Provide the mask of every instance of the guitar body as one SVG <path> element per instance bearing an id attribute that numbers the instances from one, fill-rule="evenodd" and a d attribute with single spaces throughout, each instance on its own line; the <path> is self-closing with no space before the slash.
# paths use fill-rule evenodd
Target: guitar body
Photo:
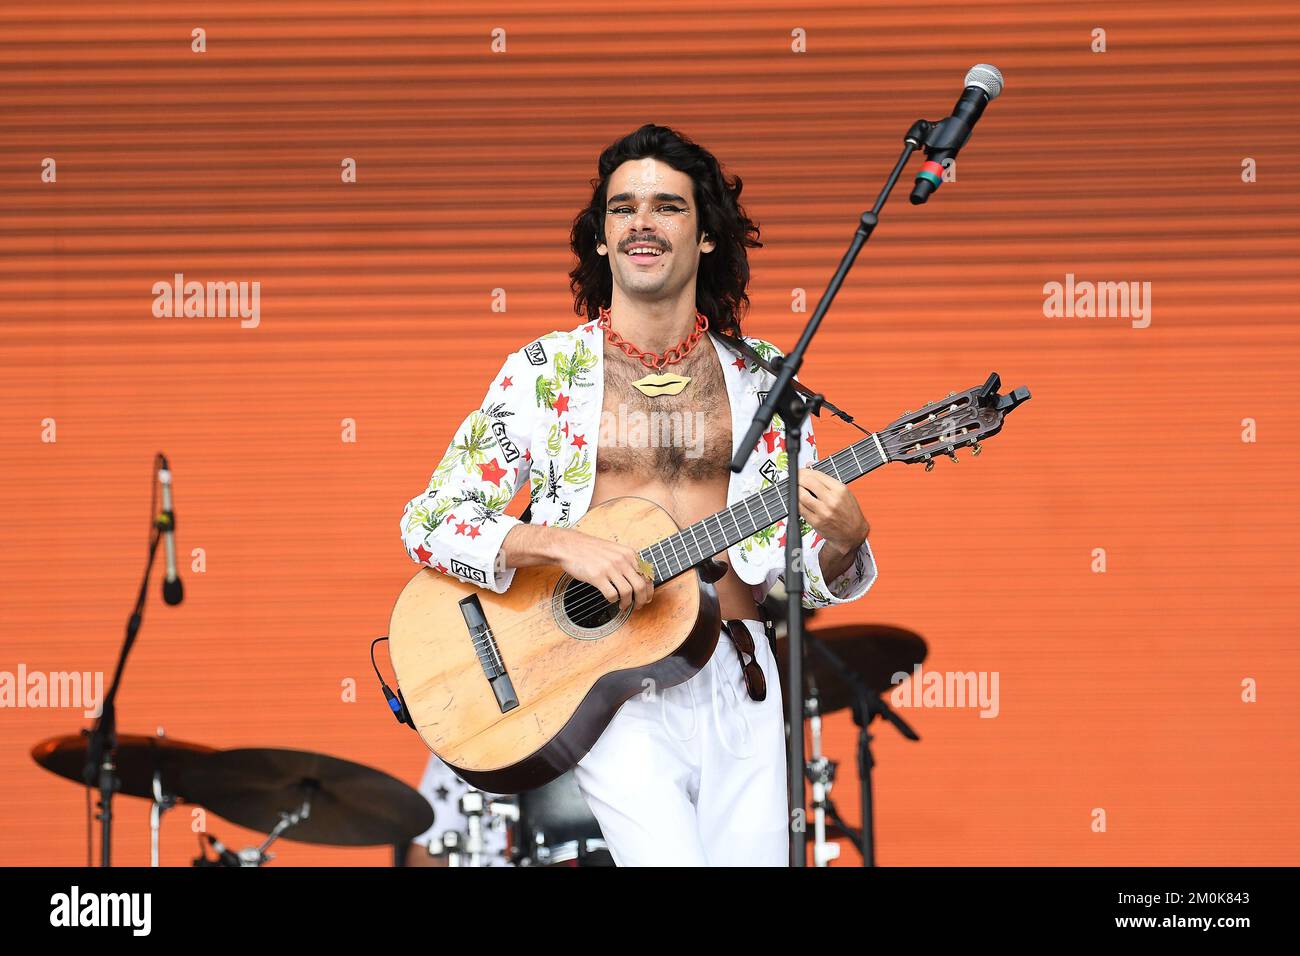
<path id="1" fill-rule="evenodd" d="M 489 792 L 512 793 L 541 786 L 571 769 L 585 756 L 623 703 L 649 686 L 657 691 L 687 681 L 707 663 L 717 644 L 721 623 L 716 591 L 694 570 L 659 585 L 649 606 L 620 611 L 591 587 L 553 566 L 518 568 L 507 593 L 499 594 L 426 568 L 412 578 L 398 598 L 390 623 L 390 654 L 408 712 L 424 743 L 468 783 Z M 681 530 L 669 513 L 651 500 L 624 496 L 593 507 L 573 527 L 587 534 L 642 550 Z M 510 691 L 506 710 L 485 666 L 484 657 L 503 666 Z M 478 604 L 489 630 L 476 644 L 463 604 L 466 598 Z"/>

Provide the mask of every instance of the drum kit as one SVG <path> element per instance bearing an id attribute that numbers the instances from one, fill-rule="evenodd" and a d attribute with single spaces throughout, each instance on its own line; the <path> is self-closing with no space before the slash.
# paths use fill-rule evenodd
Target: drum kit
<path id="1" fill-rule="evenodd" d="M 245 749 L 221 750 L 167 738 L 160 729 L 158 736 L 119 735 L 114 756 L 117 794 L 150 800 L 151 865 L 157 866 L 161 815 L 179 804 L 204 809 L 232 823 L 268 835 L 262 845 L 233 853 L 209 833 L 202 838 L 219 854 L 214 861 L 203 854 L 193 862 L 197 866 L 262 866 L 274 857 L 267 850 L 277 839 L 336 846 L 402 845 L 432 824 L 433 812 L 427 801 L 412 787 L 374 768 L 318 753 L 280 749 Z M 82 784 L 88 746 L 88 733 L 46 739 L 31 751 L 36 763 L 58 775 Z"/>
<path id="2" fill-rule="evenodd" d="M 229 822 L 267 836 L 260 845 L 232 852 L 211 833 L 203 833 L 195 866 L 260 867 L 275 858 L 268 850 L 278 839 L 334 846 L 392 846 L 399 866 L 405 861 L 408 847 L 436 823 L 431 802 L 416 789 L 378 769 L 320 753 L 272 748 L 219 749 L 167 738 L 160 727 L 156 735 L 118 735 L 112 757 L 116 794 L 150 801 L 150 861 L 159 866 L 159 834 L 163 814 L 181 804 L 205 810 Z M 805 723 L 811 737 L 804 774 L 812 786 L 813 864 L 824 867 L 840 855 L 831 833 L 847 838 L 862 854 L 864 865 L 873 865 L 871 720 L 882 716 L 910 740 L 920 739 L 889 707 L 884 698 L 900 673 L 909 673 L 926 658 L 926 643 L 917 633 L 877 624 L 807 629 L 803 692 Z M 598 825 L 570 772 L 543 787 L 513 796 L 495 796 L 470 788 L 459 799 L 459 820 L 433 833 L 428 852 L 445 866 L 614 866 Z M 857 761 L 862 787 L 862 829 L 848 825 L 831 798 L 838 763 L 823 753 L 823 717 L 847 709 L 859 729 Z M 48 739 L 32 749 L 33 760 L 54 774 L 85 785 L 90 731 Z M 778 585 L 762 606 L 766 617 L 775 622 L 776 656 L 784 683 L 784 597 Z M 507 832 L 505 853 L 488 851 L 483 837 L 490 829 Z"/>
<path id="3" fill-rule="evenodd" d="M 268 850 L 277 840 L 345 847 L 392 846 L 400 862 L 413 839 L 434 825 L 434 809 L 418 790 L 375 768 L 315 752 L 268 748 L 217 749 L 167 738 L 160 728 L 157 735 L 119 735 L 114 755 L 118 794 L 150 801 L 150 865 L 158 867 L 160 826 L 163 813 L 179 805 L 200 808 L 241 827 L 267 835 L 259 846 L 234 851 L 206 831 L 201 837 L 201 853 L 192 863 L 198 867 L 261 867 L 275 858 Z M 486 826 L 506 824 L 511 834 L 508 862 L 520 866 L 613 866 L 598 827 L 570 773 L 547 786 L 516 796 L 490 799 L 473 789 L 460 798 L 464 828 L 442 830 L 431 852 L 450 866 L 489 865 L 481 837 Z M 88 732 L 43 740 L 31 750 L 34 761 L 54 774 L 81 784 L 88 751 Z"/>

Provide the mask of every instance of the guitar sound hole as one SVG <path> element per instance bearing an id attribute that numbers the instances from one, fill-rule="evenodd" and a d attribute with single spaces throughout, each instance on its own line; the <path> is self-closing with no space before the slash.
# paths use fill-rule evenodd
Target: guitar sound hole
<path id="1" fill-rule="evenodd" d="M 611 604 L 597 588 L 589 583 L 571 580 L 565 589 L 563 600 L 565 616 L 578 627 L 598 630 L 613 620 L 619 613 L 618 603 Z"/>

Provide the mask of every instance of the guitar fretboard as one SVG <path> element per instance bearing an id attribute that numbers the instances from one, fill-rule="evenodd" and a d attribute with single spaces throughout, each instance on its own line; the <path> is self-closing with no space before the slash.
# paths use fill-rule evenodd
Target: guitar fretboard
<path id="1" fill-rule="evenodd" d="M 785 518 L 789 478 L 783 478 L 763 490 L 687 527 L 639 552 L 655 569 L 655 586 L 659 585 L 737 543 Z M 811 467 L 827 474 L 846 484 L 886 463 L 889 459 L 876 435 L 870 433 L 867 437 L 824 459 L 816 461 Z"/>

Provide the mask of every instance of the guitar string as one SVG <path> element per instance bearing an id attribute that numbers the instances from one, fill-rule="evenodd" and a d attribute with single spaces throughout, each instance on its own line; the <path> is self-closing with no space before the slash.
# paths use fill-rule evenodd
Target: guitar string
<path id="1" fill-rule="evenodd" d="M 522 627 L 528 626 L 534 618 L 545 616 L 549 612 L 553 613 L 557 607 L 565 604 L 566 600 L 573 600 L 573 592 L 583 587 L 592 590 L 593 594 L 576 599 L 569 612 L 571 617 L 587 613 L 599 607 L 602 602 L 611 607 L 616 602 L 610 602 L 596 586 L 573 578 L 574 584 L 578 586 L 566 592 L 566 596 L 533 605 L 534 613 L 524 618 L 518 619 L 512 624 L 502 629 L 489 628 L 483 639 L 482 645 L 485 649 L 490 647 L 486 641 L 485 637 L 508 634 Z M 674 561 L 684 558 L 688 561 L 681 569 L 682 572 L 723 551 L 714 552 L 714 555 L 706 555 L 698 560 L 690 560 L 692 556 L 684 538 L 679 545 L 673 544 L 671 555 L 664 555 Z M 783 504 L 785 491 L 788 486 L 788 479 L 782 479 L 778 486 L 769 486 L 753 498 L 763 498 L 768 497 L 774 487 L 778 488 L 782 492 L 777 498 L 778 504 Z M 811 466 L 815 468 L 819 465 L 835 466 L 833 459 L 837 456 L 833 455 L 829 458 L 813 462 Z M 860 472 L 858 477 L 887 463 L 887 458 Z M 763 526 L 764 529 L 783 520 L 789 515 L 782 515 L 772 520 L 770 524 Z M 692 525 L 669 537 L 676 538 L 682 538 L 684 532 L 697 525 Z M 663 540 L 643 550 L 650 550 L 655 547 L 663 548 Z M 767 517 L 771 517 L 771 511 L 765 501 L 764 506 Z M 736 503 L 745 505 L 748 511 L 748 503 L 752 498 Z M 712 534 L 705 528 L 705 534 L 712 543 Z M 872 449 L 868 449 L 874 456 L 879 457 L 879 453 Z M 690 538 L 699 546 L 693 531 Z M 855 466 L 862 467 L 856 460 L 857 456 L 855 452 Z M 480 642 L 477 638 L 473 643 L 478 647 Z M 695 524 L 703 525 L 707 518 Z M 721 519 L 718 520 L 719 528 L 722 529 Z M 723 510 L 731 511 L 734 505 Z M 717 514 L 709 517 L 718 518 Z M 751 511 L 750 518 L 754 516 Z M 843 450 L 851 451 L 851 448 Z"/>
<path id="2" fill-rule="evenodd" d="M 604 604 L 609 608 L 615 605 L 595 585 L 574 579 L 575 588 L 566 590 L 561 596 L 533 605 L 531 611 L 504 628 L 494 629 L 489 625 L 483 635 L 470 641 L 480 662 L 485 654 L 491 654 L 493 667 L 501 663 L 498 635 L 512 634 L 523 628 L 529 627 L 539 619 L 552 615 L 569 600 L 575 600 L 569 611 L 571 618 L 590 613 Z M 890 426 L 834 453 L 826 459 L 815 459 L 807 466 L 823 472 L 820 466 L 833 467 L 838 475 L 839 469 L 835 461 L 838 456 L 852 456 L 854 467 L 861 469 L 851 480 L 866 474 L 888 463 L 889 459 L 880 441 L 881 434 L 892 439 L 904 431 L 900 426 Z M 723 510 L 730 513 L 739 505 L 744 505 L 752 521 L 753 515 L 748 503 L 755 498 L 762 500 L 766 516 L 771 517 L 766 498 L 775 487 L 780 492 L 776 497 L 778 504 L 784 504 L 790 480 L 788 476 L 776 484 Z M 690 551 L 683 534 L 695 526 L 702 526 L 711 518 L 718 519 L 719 530 L 723 529 L 720 512 L 680 530 L 670 537 L 681 540 L 680 555 L 677 544 L 672 545 L 671 560 L 675 562 L 681 557 L 691 558 Z M 857 450 L 859 446 L 877 460 L 862 470 Z M 719 551 L 684 566 L 678 574 L 723 552 Z M 591 595 L 573 599 L 573 593 L 585 587 L 591 591 Z M 763 530 L 788 517 L 788 508 L 786 513 L 757 530 Z M 667 538 L 641 551 L 658 547 L 662 550 Z M 712 534 L 705 528 L 706 536 L 712 544 Z M 697 546 L 696 532 L 692 531 L 690 536 Z M 733 523 L 740 524 L 733 516 Z"/>
<path id="3" fill-rule="evenodd" d="M 554 614 L 556 609 L 566 604 L 566 599 L 577 601 L 568 609 L 571 618 L 587 614 L 600 607 L 601 603 L 612 607 L 615 602 L 611 602 L 595 585 L 573 579 L 577 587 L 566 591 L 558 598 L 547 599 L 532 606 L 532 610 L 504 628 L 497 629 L 490 626 L 482 636 L 471 641 L 476 651 L 493 649 L 488 637 L 495 641 L 498 635 L 511 634 L 531 625 L 537 620 Z M 749 512 L 748 502 L 754 498 L 765 499 L 775 487 L 781 491 L 776 500 L 783 505 L 790 478 L 784 478 L 779 483 L 725 509 L 729 512 L 738 505 L 744 505 Z M 853 449 L 866 440 L 846 448 L 825 459 L 816 460 L 808 466 L 819 470 L 818 465 L 833 466 L 839 470 L 834 460 L 837 455 L 853 451 L 854 465 L 861 468 L 857 454 Z M 673 544 L 670 557 L 674 562 L 681 557 L 691 559 L 690 549 L 683 538 L 679 552 L 677 544 Z M 686 531 L 722 514 L 720 512 L 675 533 L 669 538 L 681 538 Z M 887 458 L 872 464 L 855 477 L 859 477 L 888 463 Z M 590 589 L 594 594 L 573 599 L 573 592 L 583 587 Z M 681 569 L 683 571 L 723 552 L 719 551 L 692 562 Z M 759 530 L 763 530 L 787 518 L 788 514 L 776 518 Z M 878 459 L 880 454 L 876 449 L 869 447 L 865 449 Z M 649 550 L 655 547 L 663 548 L 663 540 L 643 550 Z M 770 517 L 770 509 L 764 499 L 764 509 Z M 711 535 L 705 528 L 705 534 L 711 540 Z M 695 540 L 695 532 L 691 532 L 691 539 Z M 719 528 L 723 527 L 719 518 Z M 751 510 L 750 519 L 754 518 Z"/>
<path id="4" fill-rule="evenodd" d="M 526 618 L 520 619 L 503 629 L 490 629 L 483 637 L 507 634 L 521 627 L 527 626 L 531 619 L 540 616 L 545 616 L 547 612 L 554 612 L 557 607 L 573 601 L 569 609 L 570 617 L 578 617 L 596 609 L 603 603 L 609 607 L 615 605 L 594 585 L 573 578 L 575 586 L 558 599 L 551 599 L 533 606 L 538 613 L 533 614 Z M 681 570 L 683 571 L 721 552 L 717 551 L 711 555 L 707 554 L 698 560 L 690 560 L 692 556 L 684 535 L 686 531 L 696 526 L 694 524 L 669 537 L 680 539 L 680 543 L 671 544 L 671 554 L 665 552 L 664 557 L 674 562 L 684 558 L 688 561 Z M 773 520 L 762 528 L 768 527 L 783 520 L 786 515 L 782 515 L 772 518 L 771 509 L 766 500 L 771 494 L 773 485 L 753 497 L 763 499 L 765 516 Z M 785 490 L 788 486 L 788 479 L 783 479 L 776 487 L 782 492 L 777 502 L 783 502 Z M 641 550 L 649 551 L 657 547 L 665 551 L 664 540 Z M 584 594 L 575 599 L 574 592 L 587 588 L 592 594 Z M 812 464 L 834 465 L 829 458 Z M 698 546 L 697 532 L 692 532 L 690 538 Z M 706 535 L 712 544 L 712 534 L 705 528 Z M 752 498 L 736 504 L 743 504 L 749 509 L 748 503 Z M 718 518 L 719 529 L 722 529 L 721 519 L 715 515 L 710 518 Z M 709 518 L 697 523 L 702 526 Z M 753 519 L 753 514 L 750 510 L 750 518 Z M 487 646 L 485 639 L 482 646 Z M 726 511 L 731 511 L 731 505 Z M 475 640 L 476 647 L 479 642 Z"/>
<path id="5" fill-rule="evenodd" d="M 594 585 L 574 579 L 575 587 L 559 598 L 533 605 L 533 613 L 517 620 L 512 624 L 499 630 L 490 627 L 482 637 L 473 641 L 476 651 L 491 652 L 498 661 L 500 655 L 487 640 L 489 636 L 495 641 L 496 636 L 508 634 L 531 624 L 534 619 L 545 616 L 570 600 L 574 600 L 573 593 L 584 587 L 591 591 L 591 595 L 578 598 L 570 609 L 570 617 L 588 613 L 603 603 L 609 607 L 615 605 Z M 855 449 L 862 444 L 864 449 L 880 460 L 870 463 L 869 467 L 860 471 L 854 478 L 859 477 L 888 463 L 889 457 L 880 458 L 881 451 L 871 447 L 863 440 L 836 453 L 826 459 L 816 460 L 807 466 L 820 470 L 819 466 L 833 467 L 838 472 L 837 456 L 851 454 L 854 467 L 862 468 Z M 671 538 L 680 539 L 680 552 L 677 544 L 672 544 L 672 555 L 664 555 L 675 561 L 683 557 L 689 560 L 692 556 L 684 536 L 685 532 L 698 525 L 702 527 L 709 519 L 717 519 L 719 529 L 723 530 L 720 512 L 675 533 Z M 752 520 L 753 516 L 748 503 L 755 498 L 762 499 L 766 516 L 772 517 L 766 499 L 775 487 L 781 492 L 776 497 L 779 504 L 784 502 L 789 479 L 785 478 L 775 486 L 771 486 L 751 498 L 735 503 L 745 506 Z M 718 551 L 711 555 L 706 555 L 698 561 L 691 561 L 680 570 L 684 571 L 722 552 Z M 658 546 L 663 551 L 665 539 L 643 550 L 644 552 Z M 774 519 L 765 528 L 777 523 L 789 515 L 785 514 Z M 698 546 L 697 532 L 691 531 L 690 539 Z M 712 533 L 704 528 L 706 536 L 712 544 Z M 729 512 L 735 510 L 735 504 L 723 510 Z"/>

